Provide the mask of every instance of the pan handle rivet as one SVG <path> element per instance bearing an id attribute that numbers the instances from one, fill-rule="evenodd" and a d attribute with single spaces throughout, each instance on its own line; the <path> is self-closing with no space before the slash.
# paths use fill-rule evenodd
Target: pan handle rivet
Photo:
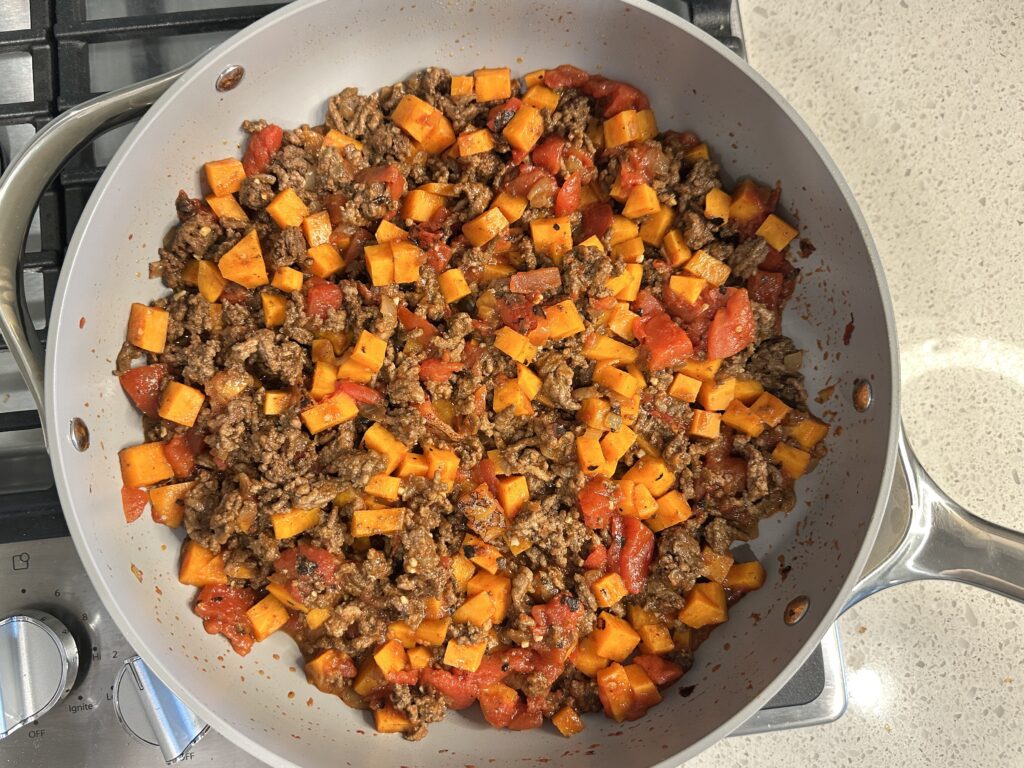
<path id="1" fill-rule="evenodd" d="M 785 623 L 791 626 L 799 623 L 806 614 L 809 606 L 809 598 L 805 596 L 798 596 L 789 602 L 786 607 L 783 618 Z"/>
<path id="2" fill-rule="evenodd" d="M 215 84 L 216 89 L 221 92 L 229 91 L 233 89 L 240 83 L 244 76 L 245 72 L 244 68 L 240 65 L 230 65 L 220 72 L 216 79 Z"/>
<path id="3" fill-rule="evenodd" d="M 856 379 L 854 383 L 853 402 L 855 409 L 859 412 L 864 412 L 868 410 L 873 403 L 873 395 L 871 383 L 864 379 Z"/>
<path id="4" fill-rule="evenodd" d="M 84 452 L 89 448 L 90 440 L 89 430 L 84 421 L 78 417 L 74 417 L 70 423 L 70 436 L 72 444 L 78 452 Z"/>

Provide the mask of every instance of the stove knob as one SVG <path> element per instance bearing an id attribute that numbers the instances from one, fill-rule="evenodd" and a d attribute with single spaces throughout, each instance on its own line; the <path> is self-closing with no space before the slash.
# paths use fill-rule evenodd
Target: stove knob
<path id="1" fill-rule="evenodd" d="M 0 620 L 0 701 L 3 711 L 0 723 L 0 738 L 6 737 L 22 726 L 39 718 L 61 701 L 72 688 L 77 678 L 79 661 L 77 646 L 72 635 L 65 625 L 53 616 L 41 611 L 27 610 Z"/>
<path id="2" fill-rule="evenodd" d="M 160 748 L 165 761 L 169 764 L 189 758 L 188 750 L 207 732 L 208 726 L 201 720 L 168 688 L 152 673 L 140 657 L 134 656 L 126 661 L 116 677 L 114 687 L 114 704 L 117 717 L 130 736 L 147 745 Z"/>

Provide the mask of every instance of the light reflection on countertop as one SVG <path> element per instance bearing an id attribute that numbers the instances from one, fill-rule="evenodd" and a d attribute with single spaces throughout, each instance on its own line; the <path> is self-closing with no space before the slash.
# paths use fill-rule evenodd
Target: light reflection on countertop
<path id="1" fill-rule="evenodd" d="M 992 521 L 1024 531 L 1024 302 L 1019 298 L 1024 275 L 1024 5 L 986 0 L 967 4 L 953 0 L 905 0 L 888 3 L 841 0 L 739 0 L 750 62 L 792 103 L 829 150 L 861 206 L 879 250 L 892 296 L 901 346 L 903 417 L 911 443 L 927 470 L 954 499 Z M 686 765 L 690 768 L 829 766 L 1024 766 L 1024 631 L 1024 606 L 961 584 L 932 582 L 903 585 L 862 601 L 839 623 L 850 682 L 850 708 L 837 723 L 793 731 L 724 740 Z"/>

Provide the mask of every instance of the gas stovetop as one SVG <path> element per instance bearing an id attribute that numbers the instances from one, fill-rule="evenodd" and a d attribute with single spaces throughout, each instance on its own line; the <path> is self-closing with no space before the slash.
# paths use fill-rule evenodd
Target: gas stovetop
<path id="1" fill-rule="evenodd" d="M 135 656 L 93 590 L 68 537 L 32 403 L 5 346 L 0 339 L 0 692 L 4 710 L 0 728 L 0 766 L 152 767 L 175 759 L 225 767 L 252 765 L 253 759 L 207 728 L 162 685 Z M 190 60 L 282 3 L 239 0 L 6 0 L 0 4 L 0 157 L 5 165 L 50 118 L 93 95 L 161 73 Z M 22 277 L 30 313 L 44 345 L 47 319 L 66 243 L 104 166 L 131 126 L 109 132 L 79 153 L 43 197 L 26 243 Z M 824 723 L 839 718 L 846 706 L 845 676 L 837 630 L 832 628 L 810 660 L 770 704 L 736 732 L 741 734 Z M 742 55 L 742 37 L 735 0 L 656 0 L 659 4 L 694 21 Z"/>

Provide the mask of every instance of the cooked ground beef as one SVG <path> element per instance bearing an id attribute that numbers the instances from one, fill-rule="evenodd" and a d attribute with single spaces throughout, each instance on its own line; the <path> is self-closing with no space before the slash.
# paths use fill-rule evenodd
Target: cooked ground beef
<path id="1" fill-rule="evenodd" d="M 521 728 L 602 709 L 602 680 L 625 672 L 597 658 L 609 633 L 642 630 L 635 667 L 682 675 L 715 622 L 706 605 L 725 606 L 756 585 L 757 569 L 732 570 L 731 544 L 756 536 L 759 519 L 793 507 L 793 479 L 822 457 L 824 426 L 809 417 L 796 347 L 779 333 L 781 312 L 797 275 L 785 256 L 753 233 L 775 204 L 770 189 L 753 197 L 773 201 L 741 222 L 705 218 L 705 197 L 722 183 L 705 147 L 692 133 L 646 133 L 646 96 L 632 88 L 562 66 L 543 75 L 558 106 L 513 82 L 479 102 L 487 78 L 466 81 L 433 67 L 367 96 L 349 87 L 330 100 L 324 125 L 285 130 L 261 120 L 244 123 L 250 142 L 241 167 L 222 161 L 207 177 L 233 166 L 233 210 L 181 193 L 174 204 L 179 218 L 151 270 L 174 292 L 134 318 L 116 364 L 123 386 L 143 413 L 146 439 L 163 444 L 141 480 L 126 448 L 125 486 L 156 485 L 181 502 L 154 500 L 154 518 L 184 525 L 188 538 L 181 579 L 202 586 L 194 610 L 243 655 L 257 637 L 279 627 L 248 608 L 264 593 L 304 652 L 310 680 L 416 740 L 452 706 L 479 700 L 490 723 Z M 607 120 L 632 107 L 640 140 L 618 145 Z M 530 121 L 547 135 L 529 146 L 517 126 Z M 690 265 L 685 250 L 704 252 Z"/>

